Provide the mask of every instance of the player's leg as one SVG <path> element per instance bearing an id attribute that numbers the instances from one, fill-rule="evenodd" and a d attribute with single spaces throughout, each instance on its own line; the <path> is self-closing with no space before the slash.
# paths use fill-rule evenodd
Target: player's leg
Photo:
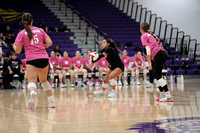
<path id="1" fill-rule="evenodd" d="M 139 85 L 140 85 L 139 78 L 139 67 L 135 67 L 136 73 L 136 84 Z"/>
<path id="2" fill-rule="evenodd" d="M 74 69 L 75 79 L 75 86 L 79 85 L 78 84 L 78 78 L 79 70 L 78 69 Z"/>
<path id="3" fill-rule="evenodd" d="M 71 69 L 66 72 L 69 73 L 70 73 L 70 83 L 71 87 L 74 87 L 74 71 Z"/>
<path id="4" fill-rule="evenodd" d="M 124 82 L 123 83 L 126 87 L 128 84 L 127 77 L 128 73 L 128 69 L 126 67 L 124 70 Z"/>
<path id="5" fill-rule="evenodd" d="M 30 94 L 30 98 L 28 102 L 28 107 L 31 108 L 35 107 L 35 99 L 37 95 L 37 91 L 36 93 L 37 88 L 36 83 L 39 70 L 37 67 L 27 64 L 26 65 L 27 74 L 28 82 L 28 90 Z"/>
<path id="6" fill-rule="evenodd" d="M 130 84 L 133 85 L 135 84 L 134 77 L 135 79 L 135 69 L 133 68 L 128 68 L 128 69 L 131 73 L 131 80 Z"/>
<path id="7" fill-rule="evenodd" d="M 62 81 L 63 76 L 61 70 L 57 70 L 54 72 L 58 75 L 60 84 L 59 83 L 59 87 L 64 87 Z"/>
<path id="8" fill-rule="evenodd" d="M 81 73 L 83 73 L 83 81 L 81 85 L 85 87 L 87 86 L 87 70 L 86 69 L 82 69 Z"/>
<path id="9" fill-rule="evenodd" d="M 95 69 L 92 71 L 96 74 L 94 75 L 95 81 L 95 86 L 98 87 L 99 85 L 98 78 L 99 80 L 99 71 L 96 69 Z"/>
<path id="10" fill-rule="evenodd" d="M 146 67 L 143 68 L 143 74 L 145 86 L 146 85 L 150 83 L 147 81 L 147 75 L 148 69 L 147 71 Z"/>
<path id="11" fill-rule="evenodd" d="M 54 70 L 50 70 L 50 80 L 51 78 L 50 84 L 52 88 L 56 87 L 54 85 L 54 77 L 55 71 Z"/>
<path id="12" fill-rule="evenodd" d="M 92 73 L 91 69 L 88 68 L 87 71 L 87 75 L 89 79 L 89 86 L 92 87 L 93 86 L 92 79 Z"/>
<path id="13" fill-rule="evenodd" d="M 118 85 L 121 86 L 122 85 L 121 78 L 122 80 L 122 75 L 121 73 L 118 77 Z"/>
<path id="14" fill-rule="evenodd" d="M 104 70 L 104 68 L 100 67 L 99 70 L 100 83 L 101 85 L 102 83 L 103 78 L 101 77 L 103 77 L 102 74 Z"/>
<path id="15" fill-rule="evenodd" d="M 49 81 L 47 81 L 47 77 L 49 66 L 45 66 L 47 67 L 40 69 L 39 74 L 39 79 L 42 86 L 45 92 L 48 99 L 48 104 L 49 102 L 48 107 L 51 108 L 55 108 L 56 107 L 52 92 L 52 89 L 50 85 Z"/>
<path id="16" fill-rule="evenodd" d="M 66 82 L 65 84 L 66 79 L 66 75 L 67 71 L 63 69 L 62 71 L 61 69 L 62 79 L 62 87 L 61 85 L 62 88 L 66 86 Z"/>

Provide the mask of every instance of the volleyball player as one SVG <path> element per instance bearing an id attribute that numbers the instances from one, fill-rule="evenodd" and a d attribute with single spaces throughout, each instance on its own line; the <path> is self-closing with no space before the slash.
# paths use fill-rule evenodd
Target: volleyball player
<path id="1" fill-rule="evenodd" d="M 165 63 L 167 58 L 167 54 L 165 49 L 164 49 L 160 40 L 156 35 L 149 31 L 149 24 L 145 23 L 143 23 L 142 25 L 141 23 L 140 31 L 142 35 L 141 38 L 142 44 L 146 51 L 146 55 L 147 61 L 149 65 L 149 70 L 152 70 L 151 57 L 153 58 L 154 62 L 154 69 L 156 81 L 157 86 L 159 86 L 160 94 L 160 95 L 157 99 L 156 97 L 156 101 L 160 101 L 164 102 L 173 101 L 173 99 L 168 89 L 167 83 L 166 82 L 162 77 L 162 70 L 163 66 Z"/>
<path id="2" fill-rule="evenodd" d="M 18 33 L 17 37 L 13 46 L 14 50 L 18 53 L 20 53 L 22 49 L 22 48 L 24 44 L 26 58 L 27 62 L 26 63 L 26 67 L 28 82 L 28 89 L 30 93 L 30 98 L 28 102 L 28 107 L 32 108 L 35 107 L 35 99 L 37 95 L 37 89 L 36 85 L 37 77 L 39 77 L 40 82 L 48 98 L 48 107 L 53 108 L 56 106 L 52 94 L 52 90 L 50 85 L 48 81 L 47 82 L 47 77 L 49 66 L 48 54 L 47 53 L 45 49 L 52 45 L 52 42 L 48 35 L 45 33 L 43 29 L 32 26 L 33 22 L 33 18 L 31 14 L 29 13 L 24 13 L 22 16 L 22 22 L 25 28 L 25 29 Z M 45 42 L 45 44 L 42 43 Z"/>
<path id="3" fill-rule="evenodd" d="M 102 86 L 102 90 L 98 91 L 94 91 L 93 94 L 96 95 L 104 95 L 105 93 L 105 91 L 108 86 L 108 82 L 109 82 L 112 88 L 112 90 L 108 97 L 116 97 L 117 95 L 117 93 L 115 89 L 116 87 L 116 83 L 115 78 L 121 74 L 124 70 L 124 65 L 122 61 L 119 56 L 119 52 L 118 48 L 117 48 L 115 43 L 110 40 L 107 39 L 102 41 L 102 49 L 99 54 L 98 54 L 93 58 L 91 63 L 89 64 L 91 65 L 103 57 L 105 57 L 108 62 L 110 65 L 110 69 L 107 73 L 103 83 Z"/>

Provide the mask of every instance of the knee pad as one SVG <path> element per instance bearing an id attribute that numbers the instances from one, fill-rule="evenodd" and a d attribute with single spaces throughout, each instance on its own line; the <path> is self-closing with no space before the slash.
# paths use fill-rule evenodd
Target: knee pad
<path id="1" fill-rule="evenodd" d="M 71 74 L 72 77 L 74 74 L 73 70 L 70 74 Z"/>
<path id="2" fill-rule="evenodd" d="M 51 87 L 49 82 L 47 81 L 41 84 L 44 90 L 44 91 L 51 90 Z"/>
<path id="3" fill-rule="evenodd" d="M 92 73 L 88 73 L 88 77 L 91 78 L 92 77 Z"/>
<path id="4" fill-rule="evenodd" d="M 124 72 L 124 77 L 127 77 L 127 72 Z"/>
<path id="5" fill-rule="evenodd" d="M 28 84 L 28 90 L 33 87 L 33 88 L 37 89 L 37 87 L 35 83 L 31 82 L 29 83 Z"/>
<path id="6" fill-rule="evenodd" d="M 148 70 L 143 70 L 143 74 L 147 74 Z"/>
<path id="7" fill-rule="evenodd" d="M 54 74 L 50 74 L 50 77 L 51 79 L 54 78 Z"/>
<path id="8" fill-rule="evenodd" d="M 158 82 L 159 86 L 164 87 L 166 85 L 166 81 L 162 78 L 158 80 Z"/>
<path id="9" fill-rule="evenodd" d="M 103 88 L 107 88 L 108 86 L 109 85 L 103 82 L 102 86 Z"/>
<path id="10" fill-rule="evenodd" d="M 63 72 L 63 77 L 66 77 L 66 72 Z"/>
<path id="11" fill-rule="evenodd" d="M 99 72 L 96 72 L 95 75 L 97 77 L 99 77 Z"/>
<path id="12" fill-rule="evenodd" d="M 136 75 L 139 75 L 139 70 L 136 70 Z"/>
<path id="13" fill-rule="evenodd" d="M 111 79 L 110 82 L 111 87 L 112 86 L 116 86 L 116 80 L 115 79 Z"/>
<path id="14" fill-rule="evenodd" d="M 60 78 L 64 77 L 63 76 L 60 72 L 59 77 Z"/>
<path id="15" fill-rule="evenodd" d="M 135 76 L 135 72 L 131 72 L 131 76 Z"/>
<path id="16" fill-rule="evenodd" d="M 83 76 L 83 78 L 87 78 L 87 73 L 84 73 Z"/>
<path id="17" fill-rule="evenodd" d="M 78 78 L 78 74 L 76 72 L 75 74 L 75 78 Z"/>

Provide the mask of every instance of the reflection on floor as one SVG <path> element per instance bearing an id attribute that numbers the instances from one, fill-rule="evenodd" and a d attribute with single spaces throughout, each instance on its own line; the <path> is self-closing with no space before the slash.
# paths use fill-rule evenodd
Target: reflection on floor
<path id="1" fill-rule="evenodd" d="M 47 109 L 47 99 L 42 89 L 38 89 L 38 95 L 35 109 L 28 109 L 26 104 L 29 98 L 28 90 L 0 90 L 0 133 L 14 133 L 18 132 L 23 133 L 67 133 L 65 132 L 74 133 L 72 132 L 81 133 L 95 133 L 99 132 L 110 133 L 143 132 L 155 133 L 168 132 L 200 132 L 200 84 L 199 79 L 188 79 L 181 83 L 170 83 L 169 87 L 174 97 L 174 102 L 169 103 L 155 102 L 154 100 L 158 93 L 157 88 L 147 88 L 143 85 L 138 86 L 134 85 L 125 87 L 126 86 L 117 87 L 118 95 L 117 99 L 110 99 L 106 97 L 88 97 L 87 94 L 100 88 L 70 88 L 54 89 L 54 96 L 56 100 L 57 109 Z M 109 88 L 107 93 L 111 92 Z"/>

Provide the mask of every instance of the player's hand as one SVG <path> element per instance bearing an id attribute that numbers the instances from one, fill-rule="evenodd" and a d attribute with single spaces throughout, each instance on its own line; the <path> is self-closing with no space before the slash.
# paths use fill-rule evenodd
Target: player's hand
<path id="1" fill-rule="evenodd" d="M 148 70 L 152 70 L 152 66 L 150 65 L 149 64 Z"/>
<path id="2" fill-rule="evenodd" d="M 91 68 L 93 64 L 91 61 L 88 65 L 89 68 Z"/>
<path id="3" fill-rule="evenodd" d="M 9 71 L 10 74 L 13 74 L 13 71 Z"/>

